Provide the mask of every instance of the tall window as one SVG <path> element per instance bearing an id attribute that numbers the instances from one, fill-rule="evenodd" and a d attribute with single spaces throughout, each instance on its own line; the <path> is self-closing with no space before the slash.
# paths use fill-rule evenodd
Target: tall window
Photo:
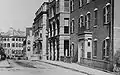
<path id="1" fill-rule="evenodd" d="M 7 47 L 10 47 L 10 43 L 7 43 Z"/>
<path id="2" fill-rule="evenodd" d="M 30 51 L 31 47 L 28 47 L 27 50 Z"/>
<path id="3" fill-rule="evenodd" d="M 71 56 L 74 56 L 74 44 L 72 44 L 71 51 Z"/>
<path id="4" fill-rule="evenodd" d="M 7 38 L 7 41 L 9 41 L 9 38 Z"/>
<path id="5" fill-rule="evenodd" d="M 69 18 L 64 18 L 64 33 L 69 33 Z"/>
<path id="6" fill-rule="evenodd" d="M 98 10 L 99 9 L 95 8 L 94 12 L 95 16 L 94 14 L 95 18 L 94 16 L 95 22 L 94 24 L 97 25 L 98 17 Z"/>
<path id="7" fill-rule="evenodd" d="M 65 56 L 69 56 L 69 40 L 64 40 L 64 54 Z"/>
<path id="8" fill-rule="evenodd" d="M 87 3 L 90 3 L 90 0 L 87 0 Z"/>
<path id="9" fill-rule="evenodd" d="M 15 41 L 15 38 L 12 38 L 12 41 Z"/>
<path id="10" fill-rule="evenodd" d="M 16 43 L 16 47 L 18 47 L 18 43 Z"/>
<path id="11" fill-rule="evenodd" d="M 83 5 L 83 0 L 79 0 L 79 7 L 82 7 Z"/>
<path id="12" fill-rule="evenodd" d="M 97 40 L 94 40 L 94 49 L 93 56 L 97 56 Z"/>
<path id="13" fill-rule="evenodd" d="M 74 0 L 71 0 L 70 4 L 70 8 L 71 12 L 74 11 Z"/>
<path id="14" fill-rule="evenodd" d="M 69 0 L 64 0 L 64 10 L 65 12 L 69 12 Z"/>
<path id="15" fill-rule="evenodd" d="M 74 33 L 74 18 L 71 23 L 71 33 Z"/>
<path id="16" fill-rule="evenodd" d="M 19 43 L 19 47 L 22 47 L 22 45 L 23 44 Z"/>
<path id="17" fill-rule="evenodd" d="M 15 43 L 12 43 L 12 47 L 15 47 Z"/>
<path id="18" fill-rule="evenodd" d="M 103 53 L 102 51 L 103 55 L 103 60 L 104 58 L 109 56 L 109 47 L 110 43 L 109 45 L 109 39 L 105 39 L 103 42 Z"/>
<path id="19" fill-rule="evenodd" d="M 4 41 L 6 41 L 6 38 L 4 38 Z"/>
<path id="20" fill-rule="evenodd" d="M 83 27 L 84 25 L 84 19 L 82 15 L 80 18 L 80 27 Z"/>
<path id="21" fill-rule="evenodd" d="M 103 21 L 104 25 L 109 23 L 110 21 L 110 17 L 111 13 L 110 15 L 111 10 L 110 12 L 111 8 L 110 3 L 107 3 L 103 10 Z"/>
<path id="22" fill-rule="evenodd" d="M 56 3 L 56 7 L 57 13 L 59 10 L 59 6 L 60 8 L 59 4 L 59 0 L 57 0 Z"/>
<path id="23" fill-rule="evenodd" d="M 4 47 L 6 47 L 6 43 L 4 43 Z"/>
<path id="24" fill-rule="evenodd" d="M 28 45 L 32 44 L 31 43 L 30 39 L 29 41 L 28 39 Z"/>
<path id="25" fill-rule="evenodd" d="M 42 33 L 40 33 L 40 38 L 42 38 Z"/>
<path id="26" fill-rule="evenodd" d="M 78 31 L 79 29 L 80 27 L 81 29 L 80 19 L 79 17 L 78 22 Z"/>
<path id="27" fill-rule="evenodd" d="M 91 56 L 91 52 L 87 52 L 87 58 L 89 58 L 90 60 Z"/>
<path id="28" fill-rule="evenodd" d="M 19 38 L 19 41 L 21 41 L 21 38 Z"/>
<path id="29" fill-rule="evenodd" d="M 16 38 L 16 41 L 18 41 L 18 38 Z"/>
<path id="30" fill-rule="evenodd" d="M 86 16 L 86 29 L 90 29 L 90 14 L 89 12 Z"/>

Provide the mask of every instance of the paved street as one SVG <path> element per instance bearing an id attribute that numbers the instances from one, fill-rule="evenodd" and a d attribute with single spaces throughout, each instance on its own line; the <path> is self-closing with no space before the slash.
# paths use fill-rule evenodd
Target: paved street
<path id="1" fill-rule="evenodd" d="M 1 61 L 0 64 L 0 74 L 5 75 L 27 75 L 25 74 L 34 75 L 89 75 L 87 74 L 86 74 L 74 71 L 67 69 L 66 69 L 59 67 L 48 64 L 43 62 L 34 61 L 30 62 L 32 61 L 23 61 L 25 60 L 21 61 L 23 60 L 17 61 L 9 60 L 7 61 L 6 59 L 5 61 Z"/>

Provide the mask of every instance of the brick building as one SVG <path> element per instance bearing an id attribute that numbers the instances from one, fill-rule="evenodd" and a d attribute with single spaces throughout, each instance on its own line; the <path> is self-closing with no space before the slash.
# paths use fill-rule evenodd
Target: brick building
<path id="1" fill-rule="evenodd" d="M 114 28 L 113 21 L 113 8 L 112 8 L 114 4 L 113 5 L 113 0 L 71 0 L 70 3 L 71 14 L 70 15 L 70 25 L 71 23 L 70 29 L 71 33 L 70 37 L 71 55 L 73 57 L 72 61 L 75 62 L 79 62 L 83 64 L 90 65 L 94 67 L 96 67 L 109 70 L 111 66 L 110 62 L 111 63 L 113 55 L 113 35 L 114 37 L 113 32 Z"/>

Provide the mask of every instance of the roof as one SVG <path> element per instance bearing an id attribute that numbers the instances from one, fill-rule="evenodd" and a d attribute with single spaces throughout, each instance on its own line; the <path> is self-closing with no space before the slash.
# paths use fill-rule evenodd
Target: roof
<path id="1" fill-rule="evenodd" d="M 26 36 L 25 32 L 18 29 L 19 30 L 16 30 L 11 27 L 7 32 L 1 32 L 1 36 Z"/>

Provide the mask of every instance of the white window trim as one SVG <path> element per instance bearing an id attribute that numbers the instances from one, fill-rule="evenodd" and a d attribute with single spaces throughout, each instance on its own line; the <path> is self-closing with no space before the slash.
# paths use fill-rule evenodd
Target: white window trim
<path id="1" fill-rule="evenodd" d="M 72 28 L 71 32 L 74 33 L 74 22 L 73 24 L 74 19 L 73 17 L 72 22 Z"/>
<path id="2" fill-rule="evenodd" d="M 86 15 L 87 17 L 87 21 L 86 25 L 87 23 L 86 29 L 90 29 L 89 27 L 89 23 L 88 20 L 89 22 L 88 14 L 92 15 L 91 14 L 89 11 L 88 11 Z"/>
<path id="3" fill-rule="evenodd" d="M 87 0 L 87 3 L 90 3 L 90 0 Z"/>
<path id="4" fill-rule="evenodd" d="M 105 15 L 104 13 L 105 17 L 105 23 L 103 24 L 108 24 L 108 18 L 107 20 L 108 15 L 107 17 L 108 12 L 107 7 L 108 6 L 112 4 L 108 3 L 107 3 L 104 8 L 105 10 Z"/>
<path id="5" fill-rule="evenodd" d="M 98 9 L 99 8 L 95 8 L 94 11 L 97 11 Z"/>
<path id="6" fill-rule="evenodd" d="M 79 0 L 79 7 L 82 7 L 83 6 L 82 1 L 83 0 Z"/>
<path id="7" fill-rule="evenodd" d="M 82 27 L 81 22 L 82 24 L 82 20 L 81 17 L 83 17 L 83 15 L 80 15 L 80 29 Z"/>
<path id="8" fill-rule="evenodd" d="M 107 36 L 104 40 L 105 42 L 105 57 L 108 57 L 107 52 L 107 40 L 111 39 Z"/>

